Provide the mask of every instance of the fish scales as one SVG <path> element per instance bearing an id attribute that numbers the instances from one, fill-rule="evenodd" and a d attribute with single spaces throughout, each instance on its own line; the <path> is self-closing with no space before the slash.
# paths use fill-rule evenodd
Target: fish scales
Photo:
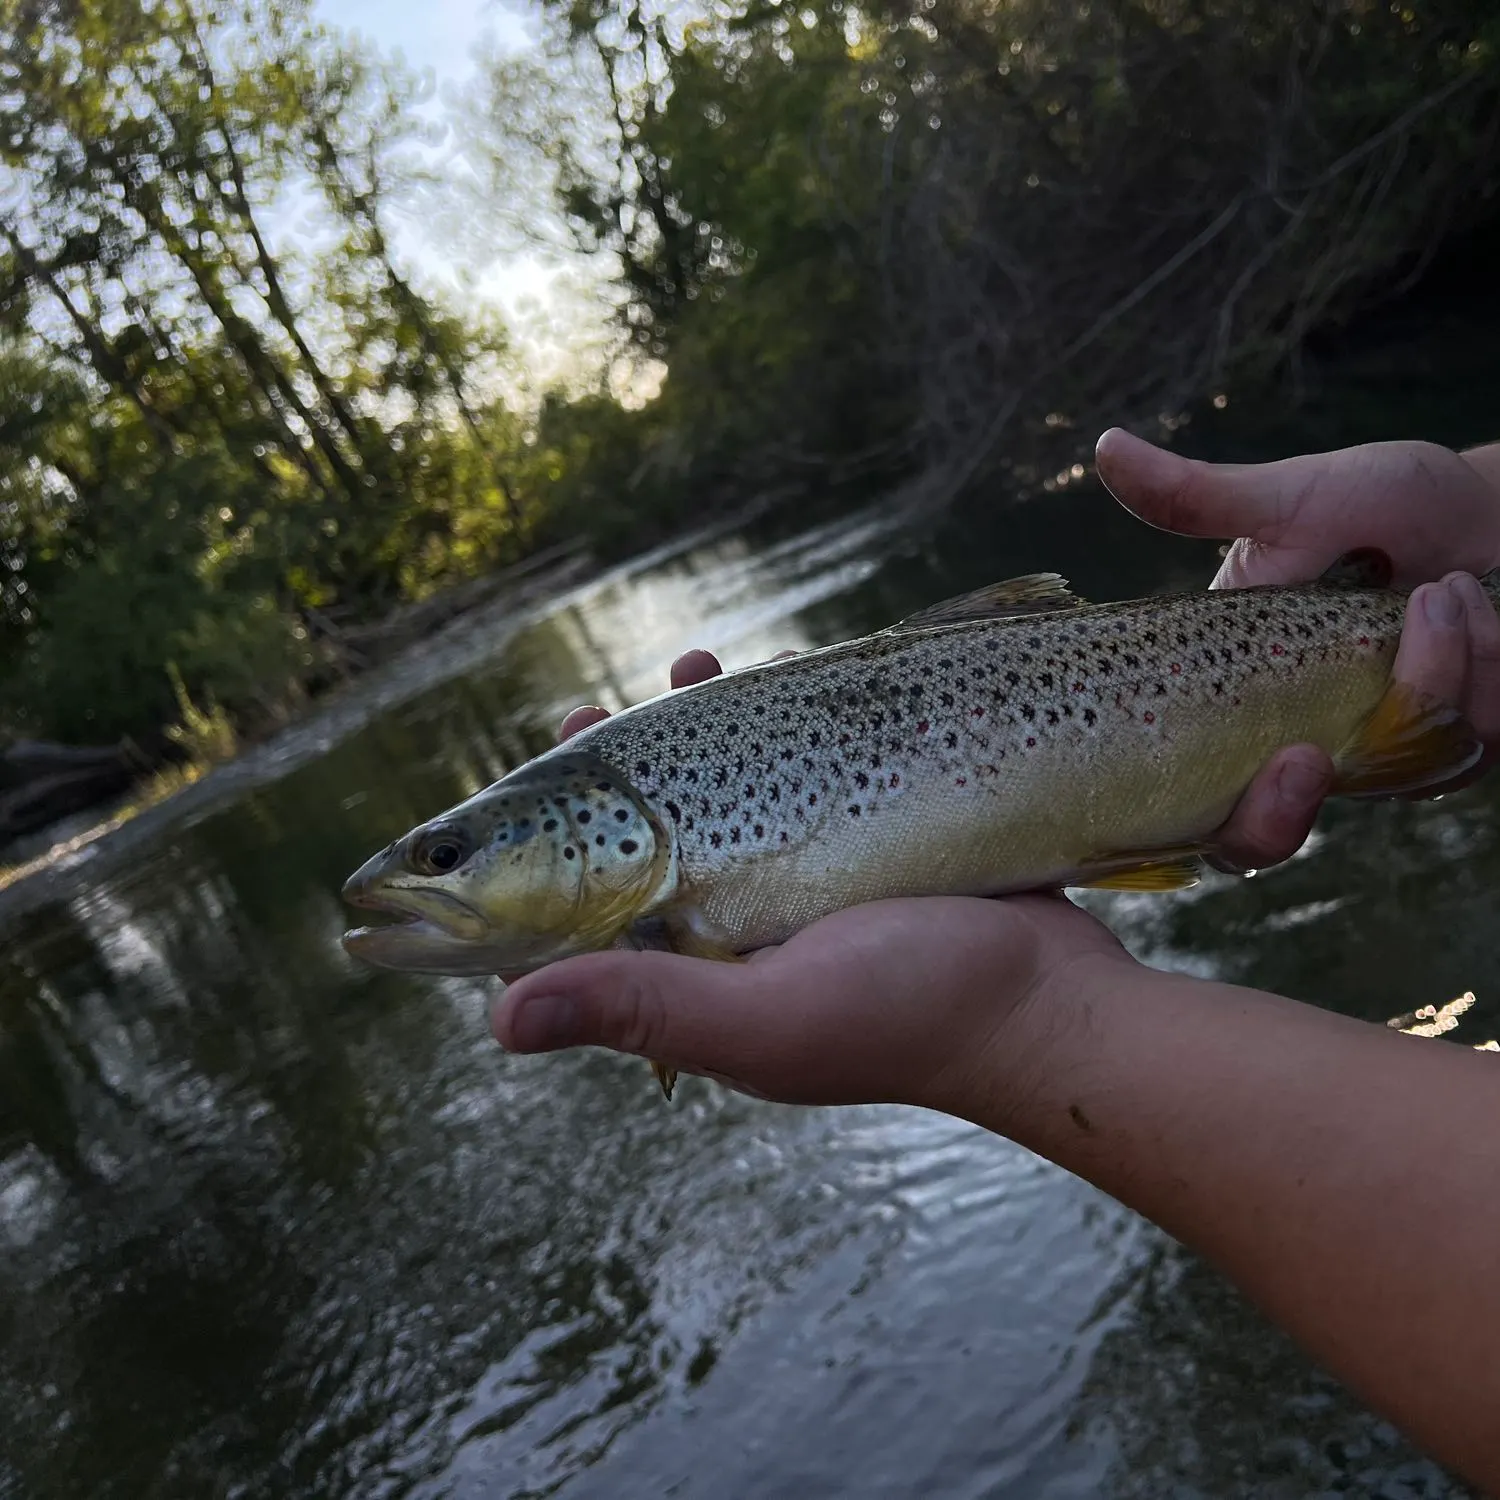
<path id="1" fill-rule="evenodd" d="M 1200 593 L 881 635 L 728 675 L 602 722 L 555 754 L 586 750 L 615 767 L 672 825 L 680 873 L 710 925 L 746 948 L 777 941 L 822 914 L 861 901 L 922 892 L 995 893 L 1070 876 L 1109 854 L 1199 839 L 1223 821 L 1257 767 L 1294 738 L 1337 753 L 1380 697 L 1399 638 L 1405 600 L 1384 590 L 1306 589 Z"/>
<path id="2" fill-rule="evenodd" d="M 1455 709 L 1427 701 L 1389 678 L 1404 621 L 1405 596 L 1370 584 L 1370 554 L 1350 554 L 1316 585 L 1185 594 L 1101 606 L 1083 606 L 1054 575 L 1032 575 L 947 603 L 877 635 L 721 676 L 635 706 L 591 727 L 406 835 L 368 861 L 345 885 L 346 899 L 397 919 L 345 934 L 347 950 L 371 963 L 425 972 L 516 975 L 569 955 L 621 944 L 729 957 L 787 938 L 820 917 L 863 902 L 898 896 L 985 894 L 1110 881 L 1159 890 L 1183 883 L 1256 773 L 1282 745 L 1311 741 L 1335 758 L 1338 791 L 1352 796 L 1429 789 L 1473 766 L 1483 747 Z"/>

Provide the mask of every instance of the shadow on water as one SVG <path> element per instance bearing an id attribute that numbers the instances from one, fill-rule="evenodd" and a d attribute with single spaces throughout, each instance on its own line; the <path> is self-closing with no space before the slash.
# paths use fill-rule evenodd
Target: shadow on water
<path id="1" fill-rule="evenodd" d="M 565 708 L 590 699 L 613 707 L 659 690 L 672 653 L 700 643 L 735 665 L 881 626 L 922 605 L 1007 574 L 1056 567 L 1098 599 L 1201 582 L 1215 548 L 1149 533 L 1086 483 L 1020 507 L 986 495 L 916 529 L 877 511 L 802 535 L 775 521 L 578 590 L 487 658 L 480 641 L 455 639 L 379 714 L 341 737 L 309 723 L 331 748 L 189 824 L 168 825 L 122 860 L 103 851 L 12 926 L 0 962 L 0 1495 L 737 1496 L 1453 1496 L 1464 1492 L 1316 1372 L 1215 1277 L 1109 1200 L 1005 1143 L 945 1120 L 898 1110 L 780 1111 L 691 1082 L 678 1109 L 663 1109 L 639 1064 L 604 1056 L 507 1059 L 486 1039 L 483 984 L 359 971 L 339 950 L 341 879 L 373 849 L 544 747 Z M 1333 809 L 1300 859 L 1253 882 L 1214 882 L 1179 899 L 1101 898 L 1106 913 L 1144 954 L 1380 1018 L 1474 988 L 1483 1001 L 1462 1034 L 1498 1033 L 1496 789 L 1484 785 L 1437 805 Z M 1251 443 L 1220 426 L 1194 434 L 1204 448 Z"/>

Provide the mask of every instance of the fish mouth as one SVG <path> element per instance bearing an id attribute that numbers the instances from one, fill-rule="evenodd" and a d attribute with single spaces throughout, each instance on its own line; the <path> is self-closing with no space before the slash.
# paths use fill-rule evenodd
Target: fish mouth
<path id="1" fill-rule="evenodd" d="M 349 905 L 380 914 L 389 920 L 352 930 L 345 937 L 346 948 L 350 939 L 364 940 L 364 935 L 407 930 L 423 937 L 442 937 L 453 943 L 478 943 L 492 936 L 490 925 L 481 915 L 456 896 L 428 888 L 404 888 L 394 885 L 373 890 L 352 880 L 342 894 Z"/>
<path id="2" fill-rule="evenodd" d="M 343 894 L 349 904 L 389 919 L 345 931 L 340 941 L 346 953 L 365 964 L 391 970 L 465 977 L 499 976 L 509 981 L 563 954 L 550 952 L 551 944 L 539 945 L 498 933 L 487 920 L 456 897 L 440 891 L 391 887 L 372 890 L 352 883 Z"/>

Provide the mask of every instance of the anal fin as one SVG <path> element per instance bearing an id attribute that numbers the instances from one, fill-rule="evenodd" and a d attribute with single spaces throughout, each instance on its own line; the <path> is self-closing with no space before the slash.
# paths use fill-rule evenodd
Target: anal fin
<path id="1" fill-rule="evenodd" d="M 1196 842 L 1129 850 L 1118 850 L 1096 855 L 1084 861 L 1064 883 L 1067 887 L 1142 892 L 1167 892 L 1189 888 L 1197 883 L 1201 875 L 1205 846 Z"/>
<path id="2" fill-rule="evenodd" d="M 1484 747 L 1472 726 L 1459 710 L 1393 680 L 1372 713 L 1335 759 L 1336 775 L 1332 793 L 1354 797 L 1396 796 L 1418 792 L 1444 784 L 1472 768 L 1482 756 Z"/>
<path id="3" fill-rule="evenodd" d="M 1151 861 L 1088 878 L 1081 878 L 1071 883 L 1079 887 L 1127 892 L 1170 892 L 1189 888 L 1197 884 L 1201 876 L 1201 861 L 1195 854 L 1173 858 L 1157 858 Z"/>

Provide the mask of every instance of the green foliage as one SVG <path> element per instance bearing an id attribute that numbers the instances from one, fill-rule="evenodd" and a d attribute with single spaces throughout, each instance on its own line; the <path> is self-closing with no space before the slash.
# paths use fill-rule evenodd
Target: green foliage
<path id="1" fill-rule="evenodd" d="M 391 217 L 423 175 L 413 80 L 314 23 L 311 0 L 0 0 L 0 602 L 0 732 L 159 744 L 173 723 L 191 736 L 274 722 L 284 703 L 331 673 L 322 653 L 337 630 L 564 537 L 617 553 L 757 496 L 918 484 L 936 496 L 1003 477 L 1009 491 L 1080 425 L 1152 417 L 1288 357 L 1313 328 L 1417 271 L 1450 232 L 1496 211 L 1500 19 L 1489 0 L 1434 0 L 1395 8 L 1369 0 L 804 0 L 712 0 L 684 14 L 627 0 L 544 0 L 540 49 L 492 61 L 484 121 L 466 120 L 468 165 L 489 190 L 487 226 L 505 245 L 593 256 L 622 364 L 640 385 L 665 372 L 659 396 L 627 405 L 586 380 L 519 413 L 501 399 L 511 355 L 500 329 L 441 307 L 413 286 L 390 247 Z"/>
<path id="2" fill-rule="evenodd" d="M 1405 8 L 1360 0 L 1007 0 L 804 0 L 719 0 L 684 27 L 674 12 L 623 0 L 552 0 L 550 73 L 497 72 L 499 153 L 524 154 L 550 104 L 554 133 L 578 118 L 576 78 L 592 73 L 605 111 L 575 134 L 588 148 L 549 155 L 562 213 L 580 245 L 618 257 L 624 284 L 621 332 L 669 369 L 664 396 L 648 416 L 645 460 L 686 506 L 801 477 L 812 484 L 865 474 L 886 485 L 917 474 L 939 495 L 1002 470 L 1000 440 L 1025 448 L 1052 423 L 1148 418 L 1288 356 L 1313 328 L 1418 267 L 1452 229 L 1494 209 L 1500 20 L 1489 0 L 1438 0 Z"/>
<path id="3" fill-rule="evenodd" d="M 71 738 L 146 737 L 174 711 L 166 664 L 175 661 L 191 694 L 208 693 L 237 715 L 263 719 L 294 677 L 316 664 L 302 617 L 313 608 L 360 619 L 442 580 L 518 554 L 528 530 L 508 474 L 518 425 L 493 394 L 505 343 L 494 330 L 450 315 L 419 294 L 396 265 L 385 223 L 409 170 L 413 84 L 315 26 L 306 0 L 0 0 L 0 94 L 15 104 L 0 119 L 0 604 L 0 677 L 6 684 L 0 728 Z M 289 201 L 314 229 L 312 250 L 275 245 L 267 225 Z"/>

